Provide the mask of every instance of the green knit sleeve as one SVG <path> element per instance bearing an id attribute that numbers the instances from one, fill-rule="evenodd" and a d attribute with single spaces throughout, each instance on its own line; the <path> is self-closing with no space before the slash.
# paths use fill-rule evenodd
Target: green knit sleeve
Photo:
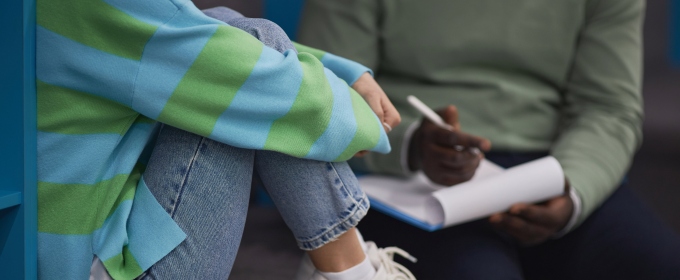
<path id="1" fill-rule="evenodd" d="M 348 0 L 344 1 L 308 0 L 304 8 L 298 38 L 301 43 L 333 53 L 360 63 L 377 72 L 380 56 L 379 42 L 380 32 L 379 20 L 380 8 L 377 1 L 369 0 Z M 359 171 L 389 174 L 399 176 L 406 176 L 410 173 L 404 165 L 408 151 L 406 146 L 410 138 L 409 131 L 413 124 L 419 122 L 419 118 L 402 113 L 402 123 L 391 131 L 389 139 L 393 151 L 388 154 L 382 154 L 370 153 L 363 157 L 350 160 L 352 167 Z"/>
<path id="2" fill-rule="evenodd" d="M 642 102 L 641 91 L 642 44 L 641 31 L 643 19 L 644 1 L 632 0 L 601 0 L 588 7 L 587 20 L 579 38 L 574 57 L 572 71 L 565 93 L 566 108 L 564 108 L 565 124 L 551 152 L 560 162 L 571 185 L 580 195 L 583 205 L 579 223 L 586 219 L 616 188 L 621 182 L 623 176 L 629 167 L 634 153 L 641 142 Z"/>

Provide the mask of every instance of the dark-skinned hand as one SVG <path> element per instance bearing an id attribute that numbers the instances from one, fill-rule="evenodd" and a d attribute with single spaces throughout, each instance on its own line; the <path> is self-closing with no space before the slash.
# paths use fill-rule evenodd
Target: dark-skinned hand
<path id="1" fill-rule="evenodd" d="M 467 181 L 474 175 L 475 171 L 483 157 L 483 153 L 476 153 L 470 148 L 477 148 L 483 151 L 489 151 L 491 144 L 489 140 L 462 132 L 458 120 L 458 113 L 455 106 L 450 106 L 437 111 L 444 121 L 452 126 L 454 130 L 448 130 L 440 127 L 425 118 L 414 134 L 409 149 L 409 166 L 412 171 L 422 170 L 429 179 L 438 184 L 449 186 Z"/>
<path id="2" fill-rule="evenodd" d="M 563 195 L 549 200 L 543 203 L 537 204 L 529 204 L 521 203 L 513 205 L 507 212 L 495 214 L 489 217 L 489 222 L 496 228 L 509 234 L 522 244 L 526 246 L 536 245 L 542 243 L 553 236 L 567 225 L 572 215 L 574 206 L 568 191 Z"/>

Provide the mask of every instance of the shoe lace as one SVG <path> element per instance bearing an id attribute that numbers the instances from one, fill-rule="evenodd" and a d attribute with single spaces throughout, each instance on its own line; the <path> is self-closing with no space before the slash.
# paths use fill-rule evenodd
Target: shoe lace
<path id="1" fill-rule="evenodd" d="M 382 266 L 384 267 L 387 273 L 389 280 L 415 280 L 415 277 L 407 268 L 393 260 L 395 253 L 414 263 L 417 262 L 417 259 L 405 251 L 397 247 L 387 247 L 379 249 L 377 253 Z"/>

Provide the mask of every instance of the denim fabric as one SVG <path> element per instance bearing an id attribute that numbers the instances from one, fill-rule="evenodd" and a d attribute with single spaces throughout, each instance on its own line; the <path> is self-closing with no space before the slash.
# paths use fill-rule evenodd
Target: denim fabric
<path id="1" fill-rule="evenodd" d="M 358 224 L 368 211 L 369 205 L 368 199 L 360 187 L 353 172 L 346 162 L 332 163 L 297 158 L 270 151 L 255 151 L 255 169 L 287 225 L 292 231 L 300 248 L 304 250 L 310 250 L 317 249 Z"/>
<path id="2" fill-rule="evenodd" d="M 143 178 L 153 195 L 188 236 L 184 242 L 139 278 L 146 279 L 227 279 L 232 267 L 242 235 L 246 217 L 252 177 L 254 170 L 258 173 L 264 185 L 296 239 L 300 249 L 313 250 L 333 240 L 349 229 L 356 226 L 368 211 L 369 203 L 347 163 L 332 163 L 296 158 L 276 152 L 242 149 L 217 142 L 164 124 L 159 134 L 157 142 Z M 239 14 L 225 8 L 213 8 L 205 13 L 257 36 L 263 43 L 280 51 L 295 49 L 283 31 L 271 22 L 257 19 L 245 19 Z"/>
<path id="3" fill-rule="evenodd" d="M 227 279 L 240 242 L 247 211 L 250 185 L 253 170 L 254 152 L 221 144 L 193 134 L 165 125 L 160 133 L 153 153 L 143 179 L 154 196 L 187 235 L 186 240 L 147 271 L 146 279 L 193 279 L 203 277 L 207 279 Z"/>
<path id="4" fill-rule="evenodd" d="M 206 15 L 224 22 L 232 26 L 243 30 L 255 37 L 266 45 L 282 53 L 289 49 L 297 52 L 293 44 L 287 36 L 284 30 L 276 24 L 268 20 L 259 18 L 247 18 L 238 12 L 225 7 L 214 7 L 203 11 Z"/>

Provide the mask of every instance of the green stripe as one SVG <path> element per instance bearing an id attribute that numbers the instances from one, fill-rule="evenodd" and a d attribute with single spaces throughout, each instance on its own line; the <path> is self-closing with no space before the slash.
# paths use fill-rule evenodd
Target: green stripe
<path id="1" fill-rule="evenodd" d="M 335 161 L 344 161 L 350 159 L 357 151 L 364 150 L 368 150 L 376 146 L 380 138 L 380 128 L 374 113 L 361 96 L 352 89 L 350 95 L 352 100 L 352 104 L 357 122 L 357 130 L 351 142 L 345 150 Z"/>
<path id="2" fill-rule="evenodd" d="M 332 90 L 323 71 L 323 67 L 319 61 L 313 57 L 307 54 L 302 53 L 298 55 L 301 62 L 304 77 L 297 96 L 290 110 L 287 114 L 273 123 L 265 145 L 264 149 L 279 151 L 298 157 L 303 157 L 307 155 L 313 144 L 323 133 L 327 127 L 330 121 L 333 101 L 333 95 Z"/>
<path id="3" fill-rule="evenodd" d="M 299 53 L 303 53 L 303 52 L 311 54 L 317 58 L 319 60 L 321 60 L 326 53 L 325 51 L 320 50 L 310 47 L 294 42 L 293 43 L 296 49 Z"/>
<path id="4" fill-rule="evenodd" d="M 137 184 L 145 167 L 137 165 L 130 175 L 122 174 L 96 184 L 60 184 L 44 182 L 38 182 L 38 228 L 39 232 L 59 234 L 90 234 L 95 230 L 101 227 L 106 219 L 113 213 L 121 202 L 133 199 Z"/>
<path id="5" fill-rule="evenodd" d="M 139 115 L 135 121 L 134 120 L 134 124 L 153 124 L 157 123 L 157 121 L 142 115 Z"/>
<path id="6" fill-rule="evenodd" d="M 101 0 L 38 0 L 37 5 L 37 22 L 40 26 L 78 42 L 105 52 L 131 59 L 140 60 L 145 45 L 156 31 L 157 27 L 143 22 L 117 9 Z"/>
<path id="7" fill-rule="evenodd" d="M 127 107 L 101 97 L 65 88 L 52 85 L 39 81 L 37 83 L 38 128 L 42 131 L 67 134 L 117 133 L 122 135 L 128 129 L 130 125 L 139 114 Z"/>
<path id="8" fill-rule="evenodd" d="M 114 279 L 134 279 L 143 273 L 142 269 L 130 251 L 128 246 L 124 246 L 121 254 L 115 256 L 103 262 L 110 276 Z"/>
<path id="9" fill-rule="evenodd" d="M 194 62 L 177 87 L 163 109 L 158 119 L 160 122 L 167 123 L 182 129 L 204 136 L 210 135 L 218 118 L 227 108 L 238 90 L 245 82 L 258 60 L 263 48 L 263 44 L 247 33 L 232 27 L 220 26 Z"/>

